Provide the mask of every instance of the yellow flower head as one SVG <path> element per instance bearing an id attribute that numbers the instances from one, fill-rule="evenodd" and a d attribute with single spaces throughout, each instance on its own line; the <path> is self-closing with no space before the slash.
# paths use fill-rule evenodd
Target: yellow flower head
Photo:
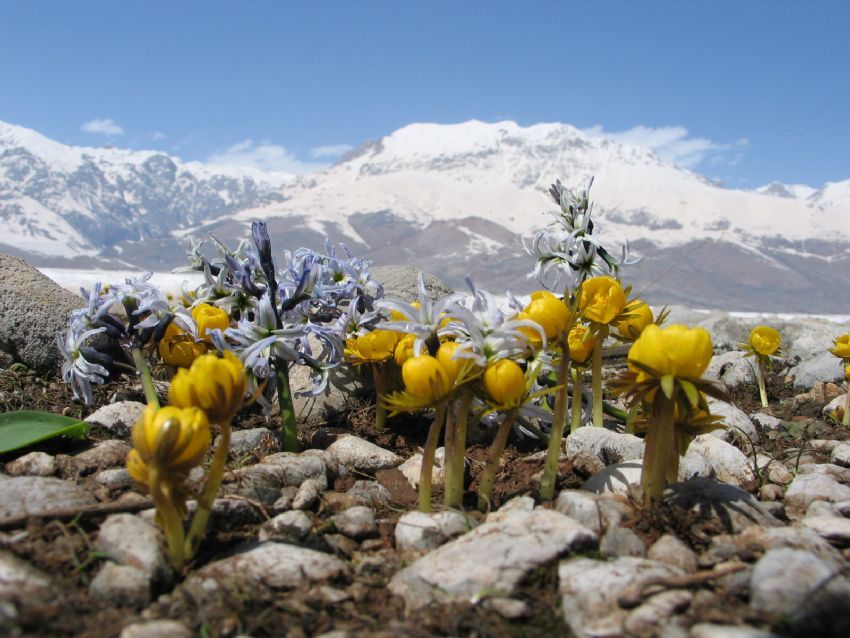
<path id="1" fill-rule="evenodd" d="M 850 360 L 850 334 L 844 334 L 835 339 L 833 348 L 829 349 L 829 352 L 835 356 L 845 360 L 846 361 Z"/>
<path id="2" fill-rule="evenodd" d="M 133 448 L 128 455 L 127 468 L 133 479 L 140 484 L 147 485 L 150 467 L 156 467 L 164 478 L 172 477 L 182 480 L 189 471 L 201 463 L 211 444 L 211 436 L 209 422 L 203 411 L 193 407 L 185 408 L 170 407 L 158 408 L 150 404 L 135 425 L 132 434 Z"/>
<path id="3" fill-rule="evenodd" d="M 640 335 L 646 327 L 654 322 L 654 317 L 651 309 L 648 304 L 640 300 L 633 300 L 624 310 L 632 316 L 616 323 L 615 326 L 619 334 L 624 338 L 633 340 L 640 336 Z"/>
<path id="4" fill-rule="evenodd" d="M 168 326 L 163 337 L 158 344 L 158 351 L 162 361 L 166 364 L 185 368 L 189 367 L 196 358 L 206 352 L 206 345 L 195 341 L 193 337 L 178 326 L 172 322 Z"/>
<path id="5" fill-rule="evenodd" d="M 778 351 L 781 341 L 781 335 L 777 330 L 769 326 L 759 325 L 752 329 L 749 338 L 748 345 L 757 355 L 770 356 Z"/>
<path id="6" fill-rule="evenodd" d="M 346 340 L 346 357 L 354 363 L 379 362 L 392 358 L 399 340 L 402 335 L 394 331 L 378 329 L 359 337 Z"/>
<path id="7" fill-rule="evenodd" d="M 402 366 L 409 358 L 413 357 L 414 343 L 416 338 L 416 334 L 407 334 L 398 341 L 394 351 L 394 357 L 397 365 Z"/>
<path id="8" fill-rule="evenodd" d="M 206 354 L 196 359 L 190 369 L 180 369 L 173 379 L 169 391 L 169 402 L 176 407 L 197 407 L 205 412 L 210 421 L 217 423 L 228 423 L 242 406 L 247 384 L 245 369 L 241 361 L 232 353 L 227 350 L 221 358 L 215 354 Z"/>
<path id="9" fill-rule="evenodd" d="M 230 320 L 228 314 L 222 309 L 206 303 L 203 303 L 196 306 L 192 309 L 192 316 L 197 326 L 199 338 L 206 341 L 210 339 L 208 332 L 211 329 L 219 329 L 223 331 L 230 325 Z"/>
<path id="10" fill-rule="evenodd" d="M 467 365 L 470 359 L 464 358 L 452 358 L 460 347 L 457 342 L 447 341 L 440 344 L 436 356 L 437 359 L 447 373 L 450 384 L 454 386 L 463 367 Z"/>
<path id="11" fill-rule="evenodd" d="M 484 385 L 493 400 L 500 405 L 516 405 L 526 392 L 526 385 L 524 373 L 518 364 L 509 359 L 501 359 L 489 364 L 486 368 L 484 374 Z"/>
<path id="12" fill-rule="evenodd" d="M 631 370 L 638 373 L 637 381 L 641 382 L 654 376 L 661 377 L 671 375 L 678 378 L 689 379 L 699 379 L 708 366 L 713 355 L 713 351 L 710 334 L 701 327 L 689 328 L 683 325 L 674 324 L 662 329 L 653 323 L 645 328 L 641 335 L 632 346 L 628 355 Z M 653 374 L 630 363 L 636 363 L 652 370 Z"/>
<path id="13" fill-rule="evenodd" d="M 521 318 L 530 319 L 540 325 L 548 339 L 556 339 L 565 332 L 571 321 L 571 313 L 565 302 L 546 290 L 539 290 L 531 293 L 531 300 L 521 314 Z M 521 328 L 522 331 L 530 336 L 533 341 L 540 341 L 539 334 L 535 331 L 528 328 Z"/>
<path id="14" fill-rule="evenodd" d="M 571 330 L 568 336 L 569 353 L 571 358 L 574 363 L 581 364 L 587 362 L 592 355 L 594 342 L 586 325 L 577 324 Z"/>
<path id="15" fill-rule="evenodd" d="M 578 305 L 580 312 L 585 320 L 601 324 L 608 324 L 621 313 L 626 305 L 626 299 L 625 294 L 619 282 L 611 277 L 601 276 L 588 279 L 582 284 Z"/>
<path id="16" fill-rule="evenodd" d="M 407 359 L 402 367 L 402 376 L 405 386 L 406 392 L 413 397 L 436 403 L 446 396 L 452 390 L 452 384 L 449 375 L 438 359 L 427 354 L 421 354 L 420 356 Z"/>
<path id="17" fill-rule="evenodd" d="M 846 367 L 845 365 L 844 376 L 846 381 L 850 382 L 850 365 L 849 363 Z"/>

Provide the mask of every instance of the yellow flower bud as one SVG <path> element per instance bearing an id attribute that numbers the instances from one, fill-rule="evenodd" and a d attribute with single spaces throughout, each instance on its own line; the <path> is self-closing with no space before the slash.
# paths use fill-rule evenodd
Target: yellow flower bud
<path id="1" fill-rule="evenodd" d="M 628 360 L 650 368 L 659 377 L 670 375 L 687 379 L 699 379 L 708 366 L 713 354 L 711 338 L 708 332 L 702 328 L 689 328 L 675 323 L 663 329 L 652 323 L 642 333 L 632 346 L 628 355 Z M 638 373 L 638 383 L 647 379 L 652 375 L 630 364 L 631 369 Z"/>
<path id="2" fill-rule="evenodd" d="M 398 332 L 387 330 L 378 329 L 371 332 L 358 339 L 361 354 L 370 361 L 381 361 L 392 357 L 400 336 Z"/>
<path id="3" fill-rule="evenodd" d="M 395 348 L 394 355 L 396 364 L 402 366 L 407 360 L 413 356 L 413 349 L 416 336 L 413 334 L 408 334 L 399 340 Z"/>
<path id="4" fill-rule="evenodd" d="M 844 372 L 845 380 L 849 382 L 850 382 L 850 364 L 848 364 L 845 368 Z"/>
<path id="5" fill-rule="evenodd" d="M 757 355 L 769 356 L 775 353 L 779 348 L 781 341 L 780 333 L 775 329 L 769 326 L 759 325 L 752 329 L 749 339 L 749 344 Z"/>
<path id="6" fill-rule="evenodd" d="M 185 368 L 190 366 L 195 359 L 206 352 L 206 345 L 195 341 L 193 337 L 172 322 L 168 326 L 163 337 L 158 344 L 158 351 L 162 361 L 166 364 Z"/>
<path id="7" fill-rule="evenodd" d="M 518 364 L 509 359 L 500 359 L 488 365 L 484 373 L 484 385 L 493 400 L 500 405 L 516 405 L 525 393 L 526 389 L 524 373 Z"/>
<path id="8" fill-rule="evenodd" d="M 620 283 L 612 277 L 600 277 L 589 278 L 582 284 L 578 307 L 584 319 L 590 321 L 601 324 L 608 324 L 618 315 L 622 312 L 626 304 L 626 298 Z"/>
<path id="9" fill-rule="evenodd" d="M 464 358 L 452 358 L 459 348 L 459 343 L 448 341 L 440 344 L 436 357 L 446 372 L 450 383 L 453 387 L 457 379 L 461 370 L 469 360 Z"/>
<path id="10" fill-rule="evenodd" d="M 850 334 L 844 334 L 835 339 L 833 348 L 829 349 L 829 352 L 835 356 L 846 360 L 850 360 Z"/>
<path id="11" fill-rule="evenodd" d="M 180 369 L 173 379 L 169 391 L 169 403 L 179 407 L 196 407 L 204 411 L 212 422 L 219 423 L 229 422 L 241 407 L 246 389 L 246 374 L 242 363 L 232 352 L 225 352 L 223 358 L 211 353 L 197 358 L 189 369 Z"/>
<path id="12" fill-rule="evenodd" d="M 204 303 L 195 306 L 192 310 L 192 317 L 197 325 L 199 338 L 209 341 L 208 331 L 211 329 L 217 329 L 224 330 L 229 326 L 230 322 L 228 314 L 220 308 Z"/>
<path id="13" fill-rule="evenodd" d="M 414 397 L 432 402 L 437 402 L 448 394 L 452 387 L 448 374 L 437 359 L 427 354 L 423 354 L 417 357 L 412 357 L 406 360 L 402 368 L 402 376 L 407 393 Z"/>
<path id="14" fill-rule="evenodd" d="M 649 305 L 639 300 L 635 300 L 624 310 L 629 314 L 635 315 L 616 323 L 615 327 L 620 335 L 627 339 L 636 339 L 643 331 L 647 326 L 653 323 L 654 317 L 651 309 Z"/>
<path id="15" fill-rule="evenodd" d="M 159 408 L 150 404 L 135 425 L 132 432 L 133 448 L 127 457 L 127 468 L 133 479 L 140 484 L 147 485 L 149 468 L 155 466 L 164 478 L 170 476 L 182 479 L 194 467 L 198 466 L 202 461 L 211 444 L 211 434 L 208 420 L 204 412 L 194 407 L 184 408 L 171 407 Z"/>
<path id="16" fill-rule="evenodd" d="M 540 325 L 548 339 L 556 339 L 564 333 L 571 320 L 570 311 L 562 300 L 546 290 L 539 290 L 531 293 L 531 301 L 523 310 L 523 318 L 528 318 Z M 530 335 L 535 334 L 539 343 L 539 336 L 535 331 L 526 328 L 522 331 Z"/>
<path id="17" fill-rule="evenodd" d="M 568 336 L 568 342 L 570 358 L 577 363 L 585 363 L 591 357 L 593 350 L 593 340 L 586 325 L 576 324 L 571 330 Z"/>

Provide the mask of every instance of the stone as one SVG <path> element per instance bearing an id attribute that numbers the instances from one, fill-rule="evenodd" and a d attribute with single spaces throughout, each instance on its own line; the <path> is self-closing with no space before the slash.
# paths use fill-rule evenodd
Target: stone
<path id="1" fill-rule="evenodd" d="M 815 593 L 830 595 L 842 598 L 847 601 L 850 594 L 850 582 L 846 577 L 839 575 L 841 568 L 802 550 L 786 548 L 768 550 L 755 565 L 750 582 L 751 597 L 750 604 L 756 611 L 793 618 L 806 614 L 806 607 L 811 604 Z"/>
<path id="2" fill-rule="evenodd" d="M 484 523 L 464 535 L 437 548 L 394 575 L 389 584 L 390 591 L 404 598 L 408 609 L 417 609 L 435 602 L 446 602 L 457 599 L 471 601 L 486 591 L 498 591 L 502 595 L 510 595 L 522 578 L 532 570 L 570 552 L 578 552 L 596 548 L 596 538 L 592 532 L 568 517 L 549 510 L 535 510 L 530 512 L 512 511 L 495 514 Z"/>
<path id="3" fill-rule="evenodd" d="M 306 510 L 312 508 L 314 504 L 318 501 L 324 491 L 327 487 L 326 479 L 311 478 L 306 480 L 299 486 L 298 491 L 292 502 L 292 508 L 295 510 Z"/>
<path id="4" fill-rule="evenodd" d="M 580 488 L 596 494 L 616 494 L 627 497 L 633 495 L 635 490 L 640 488 L 642 468 L 642 460 L 632 460 L 625 462 L 612 464 L 605 467 L 591 476 Z"/>
<path id="5" fill-rule="evenodd" d="M 117 491 L 129 489 L 133 484 L 132 478 L 128 471 L 124 468 L 111 468 L 100 471 L 92 477 L 94 482 L 105 487 L 111 491 Z"/>
<path id="6" fill-rule="evenodd" d="M 83 307 L 84 303 L 81 298 L 63 289 L 20 258 L 0 253 L 0 350 L 12 356 L 15 360 L 43 373 L 58 370 L 63 360 L 56 342 L 56 334 L 60 332 L 64 336 L 67 332 L 69 314 L 72 310 Z"/>
<path id="7" fill-rule="evenodd" d="M 343 534 L 358 541 L 376 535 L 378 531 L 374 512 L 371 508 L 364 506 L 353 506 L 333 516 L 332 520 L 337 530 Z"/>
<path id="8" fill-rule="evenodd" d="M 73 456 L 61 455 L 56 456 L 56 465 L 59 475 L 65 478 L 73 478 L 90 475 L 100 470 L 115 467 L 123 467 L 126 462 L 126 458 L 131 448 L 125 441 L 110 439 L 99 442 L 92 448 Z"/>
<path id="9" fill-rule="evenodd" d="M 794 479 L 793 475 L 781 461 L 760 453 L 756 455 L 755 460 L 758 466 L 760 474 L 765 477 L 772 483 L 783 485 L 789 484 Z"/>
<path id="10" fill-rule="evenodd" d="M 698 563 L 696 554 L 682 541 L 675 536 L 670 534 L 665 534 L 658 539 L 649 549 L 647 553 L 647 557 L 656 561 L 677 567 L 688 573 L 693 573 L 697 571 Z"/>
<path id="11" fill-rule="evenodd" d="M 260 529 L 258 537 L 260 541 L 279 539 L 290 539 L 301 540 L 307 537 L 313 527 L 312 521 L 308 515 L 302 511 L 298 510 L 291 510 L 278 515 L 263 524 Z"/>
<path id="12" fill-rule="evenodd" d="M 725 625 L 704 623 L 699 623 L 691 627 L 690 634 L 690 638 L 778 638 L 777 634 L 755 628 L 744 626 Z"/>
<path id="13" fill-rule="evenodd" d="M 235 470 L 231 474 L 233 478 L 271 487 L 282 488 L 288 486 L 299 487 L 306 479 L 327 479 L 327 467 L 322 457 L 303 453 L 280 452 L 263 457 L 260 463 Z"/>
<path id="14" fill-rule="evenodd" d="M 693 599 L 693 594 L 685 590 L 672 590 L 662 592 L 650 597 L 643 603 L 629 613 L 624 622 L 623 627 L 628 636 L 651 638 L 662 633 L 667 634 L 666 628 L 670 625 L 678 627 L 682 624 L 676 621 L 675 616 L 689 607 Z"/>
<path id="15" fill-rule="evenodd" d="M 373 473 L 379 470 L 393 468 L 401 464 L 403 459 L 394 453 L 353 435 L 339 438 L 326 449 L 326 455 L 336 463 L 359 472 Z"/>
<path id="16" fill-rule="evenodd" d="M 702 377 L 719 382 L 729 390 L 748 385 L 756 385 L 758 381 L 753 360 L 745 357 L 745 352 L 738 350 L 734 350 L 714 355 Z"/>
<path id="17" fill-rule="evenodd" d="M 644 443 L 642 439 L 633 435 L 616 433 L 600 427 L 581 427 L 566 438 L 566 455 L 576 470 L 586 475 L 593 475 L 606 466 L 643 458 L 644 448 Z"/>
<path id="18" fill-rule="evenodd" d="M 804 551 L 829 563 L 840 566 L 843 562 L 840 552 L 811 529 L 804 527 L 791 526 L 771 527 L 752 526 L 733 536 L 718 536 L 713 539 L 709 551 L 715 558 L 710 563 L 738 557 L 743 560 L 752 560 L 754 554 L 764 553 L 769 550 L 783 548 Z M 719 553 L 715 550 L 724 545 L 730 545 L 732 552 Z"/>
<path id="19" fill-rule="evenodd" d="M 7 474 L 11 476 L 36 476 L 45 477 L 52 476 L 55 472 L 55 466 L 54 457 L 43 452 L 36 451 L 24 455 L 6 464 L 4 469 Z"/>
<path id="20" fill-rule="evenodd" d="M 818 382 L 840 382 L 843 378 L 843 370 L 834 356 L 825 350 L 802 361 L 788 372 L 794 377 L 794 386 L 798 388 L 810 388 Z M 822 344 L 830 344 L 832 338 L 822 341 Z M 836 332 L 835 336 L 840 335 Z"/>
<path id="21" fill-rule="evenodd" d="M 85 422 L 105 429 L 115 436 L 122 437 L 129 437 L 133 426 L 140 418 L 146 406 L 142 403 L 134 401 L 119 401 L 104 406 L 98 409 L 86 418 Z"/>
<path id="22" fill-rule="evenodd" d="M 686 482 L 678 483 L 668 486 L 662 497 L 662 504 L 668 514 L 687 528 L 705 531 L 706 535 L 714 535 L 719 528 L 731 533 L 737 533 L 753 525 L 769 527 L 782 525 L 779 521 L 766 511 L 754 496 L 732 485 L 701 478 L 697 478 Z"/>
<path id="23" fill-rule="evenodd" d="M 474 526 L 473 520 L 456 511 L 447 510 L 434 513 L 427 513 L 416 511 L 407 512 L 401 516 L 396 525 L 394 535 L 396 547 L 400 552 L 417 552 L 433 550 L 452 538 L 462 535 Z"/>
<path id="24" fill-rule="evenodd" d="M 78 485 L 57 478 L 20 476 L 3 479 L 0 494 L 0 519 L 24 516 L 49 515 L 57 510 L 80 509 L 94 506 L 98 503 L 90 493 Z"/>
<path id="25" fill-rule="evenodd" d="M 369 506 L 377 510 L 389 507 L 391 503 L 391 496 L 388 490 L 382 485 L 376 481 L 368 480 L 357 480 L 352 487 L 347 490 L 346 494 L 360 504 Z"/>
<path id="26" fill-rule="evenodd" d="M 850 546 L 850 519 L 833 516 L 807 516 L 801 520 L 801 524 L 813 530 L 819 535 L 831 543 L 838 546 L 845 547 Z"/>
<path id="27" fill-rule="evenodd" d="M 282 434 L 263 427 L 232 431 L 228 455 L 231 460 L 238 460 L 249 456 L 255 459 L 262 459 L 283 450 Z M 215 447 L 219 442 L 220 437 L 216 437 Z"/>
<path id="28" fill-rule="evenodd" d="M 705 457 L 714 469 L 717 479 L 748 491 L 756 490 L 758 484 L 758 480 L 754 472 L 752 464 L 742 452 L 734 446 L 709 434 L 704 434 L 694 438 L 687 450 L 698 453 Z"/>
<path id="29" fill-rule="evenodd" d="M 488 610 L 492 611 L 509 620 L 517 620 L 528 616 L 532 613 L 529 605 L 524 601 L 516 599 L 503 597 L 493 597 L 485 599 L 482 603 L 482 607 Z"/>
<path id="30" fill-rule="evenodd" d="M 824 474 L 841 483 L 850 484 L 850 468 L 846 468 L 830 463 L 801 463 L 797 469 L 797 475 L 810 474 Z"/>
<path id="31" fill-rule="evenodd" d="M 51 586 L 51 579 L 44 573 L 26 561 L 5 550 L 0 549 L 0 598 L 24 594 L 39 595 L 47 592 Z"/>
<path id="32" fill-rule="evenodd" d="M 533 498 L 529 496 L 517 496 L 508 500 L 497 510 L 501 512 L 513 510 L 530 511 L 535 508 L 535 502 Z"/>
<path id="33" fill-rule="evenodd" d="M 418 488 L 423 457 L 422 453 L 417 452 L 397 467 L 403 474 L 413 489 Z M 435 456 L 432 468 L 432 487 L 443 485 L 444 479 L 444 471 L 445 447 L 440 447 L 435 450 Z"/>
<path id="34" fill-rule="evenodd" d="M 774 416 L 763 412 L 758 412 L 749 415 L 750 420 L 758 427 L 764 430 L 768 430 L 770 431 L 779 429 L 783 421 Z"/>
<path id="35" fill-rule="evenodd" d="M 292 486 L 288 486 L 281 489 L 279 498 L 271 505 L 270 510 L 273 514 L 278 514 L 292 509 L 292 504 L 296 495 L 297 495 L 298 488 Z"/>
<path id="36" fill-rule="evenodd" d="M 824 500 L 833 503 L 850 499 L 850 486 L 843 485 L 824 473 L 812 473 L 797 475 L 785 491 L 785 504 L 790 513 L 802 514 L 814 500 Z"/>
<path id="37" fill-rule="evenodd" d="M 106 518 L 101 525 L 95 544 L 98 550 L 106 554 L 118 564 L 133 567 L 145 574 L 149 582 L 162 583 L 168 582 L 171 576 L 171 570 L 161 550 L 162 544 L 162 535 L 159 529 L 138 516 L 130 514 L 115 514 Z"/>
<path id="38" fill-rule="evenodd" d="M 813 501 L 807 509 L 805 515 L 806 517 L 825 516 L 841 516 L 836 507 L 836 506 L 826 501 Z"/>
<path id="39" fill-rule="evenodd" d="M 560 491 L 555 502 L 555 510 L 572 518 L 592 531 L 598 536 L 602 530 L 602 522 L 599 507 L 595 498 L 580 490 L 565 490 Z"/>
<path id="40" fill-rule="evenodd" d="M 835 464 L 844 467 L 850 467 L 850 444 L 843 442 L 836 445 L 832 450 L 830 454 L 830 460 Z"/>
<path id="41" fill-rule="evenodd" d="M 639 557 L 645 556 L 646 552 L 646 547 L 644 543 L 633 531 L 628 528 L 615 526 L 608 528 L 602 537 L 599 548 L 600 553 L 607 558 L 612 558 L 628 556 Z"/>
<path id="42" fill-rule="evenodd" d="M 192 638 L 193 634 L 187 627 L 178 621 L 170 620 L 155 620 L 145 622 L 129 624 L 122 631 L 119 638 Z"/>
<path id="43" fill-rule="evenodd" d="M 784 497 L 784 490 L 778 485 L 769 483 L 762 486 L 759 491 L 759 496 L 762 501 L 781 501 Z"/>
<path id="44" fill-rule="evenodd" d="M 374 280 L 382 283 L 385 296 L 398 299 L 408 303 L 419 298 L 418 281 L 420 270 L 410 265 L 390 265 L 388 266 L 376 266 L 371 269 L 371 275 Z M 431 300 L 435 301 L 454 292 L 450 286 L 435 276 L 423 272 L 425 289 Z"/>
<path id="45" fill-rule="evenodd" d="M 756 427 L 749 417 L 735 405 L 709 397 L 708 401 L 709 413 L 722 416 L 727 427 L 721 429 L 713 430 L 710 434 L 725 441 L 740 440 L 747 448 L 752 443 L 757 444 L 760 436 Z"/>
<path id="46" fill-rule="evenodd" d="M 631 613 L 619 605 L 619 597 L 626 593 L 634 591 L 654 579 L 683 575 L 684 571 L 667 564 L 643 558 L 625 557 L 605 562 L 588 558 L 578 558 L 561 561 L 558 571 L 559 585 L 559 594 L 562 598 L 562 612 L 564 620 L 577 638 L 588 638 L 602 636 L 619 636 L 624 634 L 624 626 Z"/>
<path id="47" fill-rule="evenodd" d="M 136 567 L 108 562 L 103 565 L 89 585 L 89 595 L 96 600 L 110 605 L 135 607 L 140 608 L 148 604 L 151 598 L 150 583 L 148 575 Z"/>
<path id="48" fill-rule="evenodd" d="M 274 589 L 293 589 L 301 586 L 324 581 L 337 577 L 345 572 L 345 564 L 334 556 L 313 550 L 283 543 L 266 542 L 231 556 L 211 562 L 198 570 L 187 579 L 187 585 L 209 592 L 235 585 L 244 585 L 250 587 L 258 583 Z"/>

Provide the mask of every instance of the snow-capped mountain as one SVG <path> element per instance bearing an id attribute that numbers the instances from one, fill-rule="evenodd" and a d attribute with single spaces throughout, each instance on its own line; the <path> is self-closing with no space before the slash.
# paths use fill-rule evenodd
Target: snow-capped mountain
<path id="1" fill-rule="evenodd" d="M 211 175 L 198 164 L 185 164 L 161 154 L 65 147 L 41 153 L 40 146 L 56 144 L 39 136 L 35 143 L 21 138 L 11 145 L 0 127 L 0 231 L 30 237 L 24 250 L 46 252 L 41 242 L 54 241 L 53 255 L 90 250 L 92 255 L 119 256 L 127 262 L 159 270 L 183 264 L 185 237 L 211 233 L 231 243 L 245 237 L 251 220 L 266 219 L 276 248 L 321 247 L 324 236 L 348 243 L 352 250 L 381 264 L 406 263 L 426 269 L 460 287 L 466 273 L 491 291 L 528 291 L 534 284 L 526 279 L 534 260 L 525 254 L 519 239 L 548 224 L 556 207 L 544 192 L 558 178 L 571 187 L 589 175 L 597 177 L 591 192 L 597 233 L 605 245 L 616 250 L 627 238 L 644 260 L 624 271 L 624 278 L 650 302 L 744 310 L 767 310 L 847 313 L 848 295 L 839 293 L 850 285 L 850 179 L 807 192 L 804 186 L 769 185 L 758 192 L 724 189 L 695 173 L 667 164 L 649 150 L 590 135 L 563 123 L 523 127 L 511 122 L 487 123 L 472 121 L 456 125 L 412 124 L 362 146 L 326 170 L 283 182 Z M 93 187 L 84 176 L 98 175 Z"/>
<path id="2" fill-rule="evenodd" d="M 283 175 L 248 175 L 225 171 L 198 163 L 183 163 L 179 159 L 154 151 L 133 151 L 111 148 L 75 148 L 55 142 L 32 130 L 0 122 L 0 250 L 22 254 L 36 254 L 36 261 L 115 255 L 114 246 L 123 241 L 141 241 L 167 234 L 176 229 L 198 224 L 212 217 L 282 200 L 280 186 L 293 176 Z"/>

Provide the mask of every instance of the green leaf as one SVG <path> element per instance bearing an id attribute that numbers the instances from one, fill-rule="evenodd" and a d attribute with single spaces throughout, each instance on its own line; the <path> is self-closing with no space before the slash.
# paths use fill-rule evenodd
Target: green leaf
<path id="1" fill-rule="evenodd" d="M 75 438 L 83 438 L 88 430 L 88 425 L 77 419 L 47 412 L 23 410 L 14 412 L 0 413 L 0 453 L 17 450 L 57 436 L 69 436 Z"/>
<path id="2" fill-rule="evenodd" d="M 679 382 L 692 408 L 698 407 L 699 402 L 699 393 L 693 383 L 684 379 Z"/>
<path id="3" fill-rule="evenodd" d="M 668 399 L 672 399 L 674 394 L 675 384 L 675 379 L 674 375 L 663 375 L 660 380 L 660 384 L 661 388 L 665 395 Z"/>

